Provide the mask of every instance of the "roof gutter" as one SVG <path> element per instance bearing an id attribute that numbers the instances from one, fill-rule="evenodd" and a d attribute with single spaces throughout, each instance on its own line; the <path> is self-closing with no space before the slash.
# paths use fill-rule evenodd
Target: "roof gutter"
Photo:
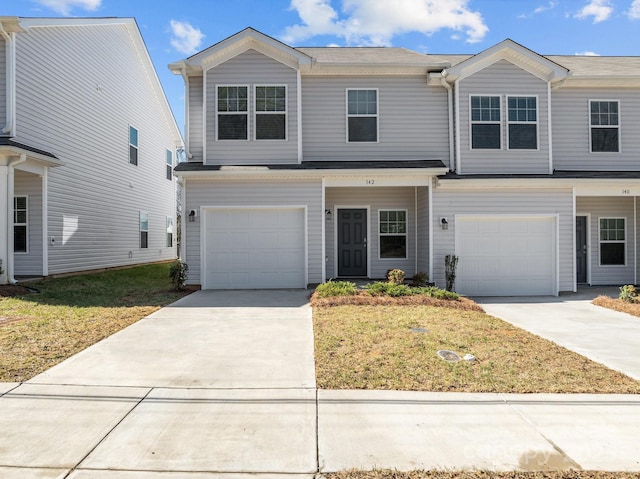
<path id="1" fill-rule="evenodd" d="M 4 38 L 5 42 L 6 82 L 6 122 L 4 127 L 2 130 L 2 134 L 6 134 L 14 136 L 15 98 L 15 43 L 13 37 L 13 33 L 9 33 L 5 30 L 4 25 L 0 21 L 0 35 Z"/>
<path id="2" fill-rule="evenodd" d="M 337 177 L 360 177 L 364 176 L 373 177 L 393 177 L 404 176 L 415 177 L 417 173 L 421 173 L 427 176 L 439 176 L 447 174 L 450 169 L 446 167 L 432 168 L 396 168 L 383 170 L 377 169 L 360 169 L 356 170 L 334 169 L 290 170 L 271 170 L 265 167 L 230 167 L 229 169 L 219 170 L 186 170 L 182 171 L 178 170 L 173 174 L 180 178 L 187 178 L 202 179 L 240 177 L 253 177 L 258 176 L 276 178 L 274 177 L 285 178 L 299 177 L 308 178 Z"/>

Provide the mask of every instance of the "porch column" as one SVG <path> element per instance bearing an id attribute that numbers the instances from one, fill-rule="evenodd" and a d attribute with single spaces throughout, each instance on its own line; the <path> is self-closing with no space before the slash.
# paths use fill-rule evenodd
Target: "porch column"
<path id="1" fill-rule="evenodd" d="M 1 267 L 3 272 L 0 276 L 0 284 L 8 284 L 8 279 L 9 249 L 9 206 L 10 206 L 8 193 L 9 191 L 9 168 L 6 164 L 9 160 L 5 158 L 0 158 L 0 259 L 2 263 Z"/>

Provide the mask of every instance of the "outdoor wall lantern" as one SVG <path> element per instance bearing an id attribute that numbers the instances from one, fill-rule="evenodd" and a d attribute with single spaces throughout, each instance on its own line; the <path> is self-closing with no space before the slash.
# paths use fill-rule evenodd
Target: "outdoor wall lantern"
<path id="1" fill-rule="evenodd" d="M 325 209 L 325 218 L 330 221 L 332 218 L 332 214 L 331 210 L 327 209 Z"/>
<path id="2" fill-rule="evenodd" d="M 195 209 L 193 209 L 189 211 L 188 217 L 188 221 L 191 222 L 195 222 L 195 218 L 197 217 L 197 213 Z"/>
<path id="3" fill-rule="evenodd" d="M 446 217 L 442 217 L 440 221 L 441 225 L 441 227 L 443 230 L 447 230 L 448 228 L 448 221 Z"/>

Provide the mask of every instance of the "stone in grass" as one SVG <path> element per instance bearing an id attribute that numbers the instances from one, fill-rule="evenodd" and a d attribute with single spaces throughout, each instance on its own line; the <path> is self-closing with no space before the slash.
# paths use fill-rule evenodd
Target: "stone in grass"
<path id="1" fill-rule="evenodd" d="M 461 359 L 458 354 L 452 351 L 448 350 L 437 350 L 437 355 L 442 359 L 448 362 L 457 362 Z"/>
<path id="2" fill-rule="evenodd" d="M 476 357 L 474 355 L 470 354 L 465 354 L 466 355 L 462 358 L 464 361 L 468 361 L 471 362 L 476 361 Z"/>

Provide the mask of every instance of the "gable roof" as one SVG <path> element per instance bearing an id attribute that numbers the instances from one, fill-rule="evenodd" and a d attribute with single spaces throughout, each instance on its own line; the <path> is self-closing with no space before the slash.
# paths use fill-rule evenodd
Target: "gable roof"
<path id="1" fill-rule="evenodd" d="M 446 70 L 443 74 L 449 82 L 463 79 L 501 60 L 506 60 L 527 71 L 533 75 L 545 81 L 559 81 L 566 78 L 569 74 L 569 70 L 563 66 L 509 39 L 507 39 L 483 51 L 460 62 Z"/>

